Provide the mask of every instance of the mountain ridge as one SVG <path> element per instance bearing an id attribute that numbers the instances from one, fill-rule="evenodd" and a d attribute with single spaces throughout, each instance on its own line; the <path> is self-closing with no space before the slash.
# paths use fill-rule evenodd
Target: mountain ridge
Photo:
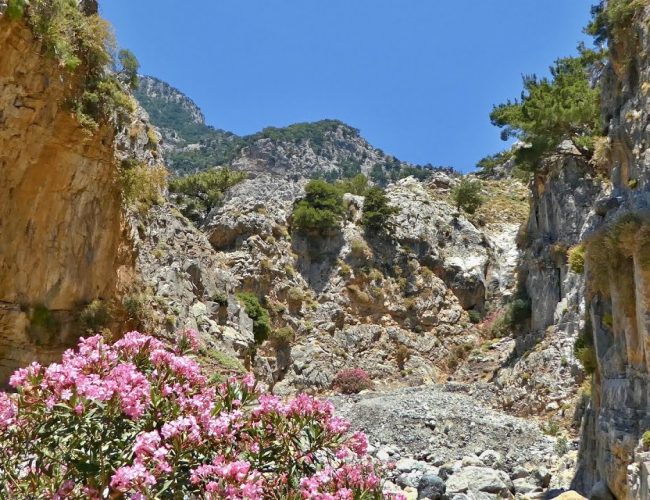
<path id="1" fill-rule="evenodd" d="M 375 183 L 383 185 L 410 175 L 423 179 L 433 171 L 453 172 L 451 167 L 435 167 L 429 164 L 422 166 L 404 162 L 372 145 L 361 136 L 361 131 L 337 119 L 325 119 L 314 122 L 302 122 L 283 127 L 267 127 L 258 132 L 243 136 L 205 124 L 204 115 L 197 104 L 180 90 L 154 77 L 142 76 L 140 88 L 134 94 L 148 114 L 153 124 L 159 128 L 163 137 L 161 149 L 172 172 L 177 175 L 184 175 L 219 166 L 230 166 L 236 169 L 248 171 L 278 172 L 307 177 L 321 177 L 331 181 L 364 173 Z"/>

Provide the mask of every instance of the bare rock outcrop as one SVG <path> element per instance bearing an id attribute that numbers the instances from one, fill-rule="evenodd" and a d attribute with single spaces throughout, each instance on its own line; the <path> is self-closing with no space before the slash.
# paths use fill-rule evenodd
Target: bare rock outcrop
<path id="1" fill-rule="evenodd" d="M 389 186 L 386 192 L 389 202 L 400 210 L 392 219 L 390 233 L 366 234 L 360 222 L 363 211 L 363 197 L 345 195 L 346 215 L 340 230 L 323 235 L 306 235 L 291 229 L 291 214 L 295 201 L 303 195 L 306 180 L 274 174 L 260 174 L 242 182 L 230 190 L 221 206 L 211 213 L 205 225 L 206 234 L 224 265 L 237 280 L 236 289 L 253 292 L 264 301 L 276 329 L 293 332 L 294 337 L 287 353 L 272 342 L 261 347 L 259 354 L 267 359 L 274 371 L 275 391 L 280 392 L 329 388 L 338 371 L 351 367 L 362 368 L 384 384 L 416 384 L 444 380 L 479 342 L 478 330 L 469 321 L 468 309 L 482 310 L 487 296 L 486 275 L 494 266 L 495 249 L 488 234 L 479 229 L 438 194 L 434 188 L 412 178 L 407 178 Z M 448 176 L 443 184 L 449 186 L 458 181 Z"/>
<path id="2" fill-rule="evenodd" d="M 63 346 L 75 341 L 77 332 L 71 325 L 73 311 L 81 305 L 99 297 L 109 299 L 115 294 L 120 267 L 125 264 L 123 241 L 123 223 L 120 194 L 116 179 L 117 166 L 113 146 L 115 131 L 105 125 L 93 135 L 86 134 L 64 103 L 71 91 L 70 82 L 56 62 L 41 55 L 40 45 L 26 25 L 0 17 L 0 147 L 0 273 L 0 381 L 4 381 L 12 370 L 33 360 L 52 361 L 59 355 Z M 47 307 L 60 329 L 43 335 L 41 330 L 30 328 L 30 316 L 37 305 Z"/>
<path id="3" fill-rule="evenodd" d="M 575 482 L 586 493 L 593 489 L 611 493 L 617 498 L 641 499 L 647 497 L 641 480 L 647 481 L 648 460 L 642 446 L 638 447 L 641 436 L 650 428 L 650 409 L 647 395 L 650 388 L 650 366 L 648 362 L 649 330 L 648 299 L 650 292 L 648 277 L 648 214 L 650 167 L 647 145 L 650 137 L 647 125 L 650 103 L 647 88 L 650 72 L 647 56 L 650 34 L 647 23 L 650 12 L 647 7 L 638 7 L 635 15 L 629 18 L 629 28 L 611 41 L 610 64 L 605 71 L 603 91 L 604 114 L 608 122 L 608 172 L 612 187 L 611 193 L 607 192 L 594 204 L 600 216 L 599 223 L 586 240 L 586 254 L 585 265 L 588 309 L 590 324 L 588 332 L 593 341 L 596 364 L 592 404 L 583 425 L 582 464 Z"/>

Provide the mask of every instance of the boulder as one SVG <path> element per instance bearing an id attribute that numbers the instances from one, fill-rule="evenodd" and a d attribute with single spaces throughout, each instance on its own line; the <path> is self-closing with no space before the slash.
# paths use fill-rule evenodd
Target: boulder
<path id="1" fill-rule="evenodd" d="M 438 500 L 442 499 L 446 489 L 444 482 L 439 476 L 427 473 L 421 477 L 418 486 L 418 499 L 422 499 L 427 498 L 431 500 Z"/>
<path id="2" fill-rule="evenodd" d="M 473 491 L 496 494 L 504 496 L 508 498 L 514 488 L 513 483 L 505 472 L 486 467 L 469 466 L 463 468 L 458 472 L 452 475 L 447 481 L 446 486 L 448 494 L 459 493 L 465 493 L 469 491 Z"/>

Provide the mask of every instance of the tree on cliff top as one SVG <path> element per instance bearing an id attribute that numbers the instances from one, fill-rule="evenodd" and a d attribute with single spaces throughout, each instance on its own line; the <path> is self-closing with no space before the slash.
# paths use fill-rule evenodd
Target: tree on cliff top
<path id="1" fill-rule="evenodd" d="M 592 85 L 590 78 L 591 70 L 601 62 L 604 52 L 596 52 L 579 46 L 580 56 L 558 59 L 550 69 L 552 78 L 539 78 L 535 75 L 524 76 L 523 83 L 524 89 L 520 99 L 495 106 L 490 116 L 492 123 L 502 129 L 501 136 L 504 141 L 514 137 L 526 145 L 518 149 L 515 154 L 519 164 L 527 169 L 534 170 L 538 161 L 547 154 L 553 152 L 563 140 L 569 139 L 586 154 L 592 151 L 595 137 L 601 135 L 602 127 L 600 112 L 600 89 Z"/>
<path id="2" fill-rule="evenodd" d="M 293 225 L 300 230 L 308 232 L 312 232 L 321 233 L 339 226 L 343 216 L 343 198 L 341 190 L 335 186 L 322 180 L 311 180 L 305 188 L 305 197 L 297 202 L 292 215 Z"/>

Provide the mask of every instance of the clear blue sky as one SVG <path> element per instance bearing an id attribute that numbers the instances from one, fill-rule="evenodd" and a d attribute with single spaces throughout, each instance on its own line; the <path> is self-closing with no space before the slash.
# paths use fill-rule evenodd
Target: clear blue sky
<path id="1" fill-rule="evenodd" d="M 448 165 L 467 171 L 481 158 L 504 148 L 497 129 L 491 126 L 488 116 L 493 105 L 520 94 L 522 73 L 544 74 L 555 58 L 573 54 L 577 42 L 585 38 L 580 31 L 589 19 L 589 7 L 596 0 L 185 0 L 103 0 L 102 12 L 114 25 L 120 45 L 132 49 L 140 59 L 143 73 L 157 76 L 184 91 L 200 105 L 211 125 L 245 135 L 270 125 L 282 126 L 297 122 L 336 117 L 357 128 L 374 145 L 406 161 L 423 164 Z"/>

